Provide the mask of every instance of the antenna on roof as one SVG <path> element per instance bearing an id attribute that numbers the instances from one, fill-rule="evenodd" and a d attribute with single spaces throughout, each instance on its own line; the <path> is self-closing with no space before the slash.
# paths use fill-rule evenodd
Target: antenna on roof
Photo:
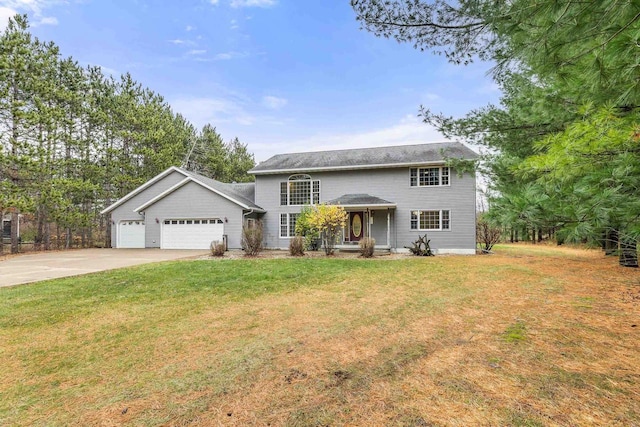
<path id="1" fill-rule="evenodd" d="M 197 143 L 197 138 L 193 138 L 193 140 L 189 151 L 182 163 L 181 167 L 186 169 L 191 156 Z"/>

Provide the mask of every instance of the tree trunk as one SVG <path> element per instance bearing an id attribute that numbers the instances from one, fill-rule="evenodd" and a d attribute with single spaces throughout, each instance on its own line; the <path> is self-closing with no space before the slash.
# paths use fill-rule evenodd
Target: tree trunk
<path id="1" fill-rule="evenodd" d="M 37 231 L 34 243 L 34 250 L 38 251 L 42 250 L 42 245 L 44 233 L 44 220 L 43 209 L 40 207 L 37 212 Z"/>
<path id="2" fill-rule="evenodd" d="M 45 251 L 47 251 L 51 249 L 51 233 L 49 220 L 45 218 L 44 229 L 44 247 Z"/>
<path id="3" fill-rule="evenodd" d="M 618 232 L 615 228 L 609 228 L 606 232 L 604 241 L 604 245 L 605 255 L 609 256 L 618 254 L 619 239 Z"/>
<path id="4" fill-rule="evenodd" d="M 16 255 L 19 251 L 19 215 L 16 209 L 13 209 L 11 213 L 11 253 Z"/>
<path id="5" fill-rule="evenodd" d="M 4 251 L 4 214 L 5 214 L 4 210 L 0 209 L 0 255 L 3 255 Z"/>
<path id="6" fill-rule="evenodd" d="M 620 246 L 619 265 L 626 267 L 638 267 L 637 242 L 635 238 L 625 237 L 620 240 Z"/>

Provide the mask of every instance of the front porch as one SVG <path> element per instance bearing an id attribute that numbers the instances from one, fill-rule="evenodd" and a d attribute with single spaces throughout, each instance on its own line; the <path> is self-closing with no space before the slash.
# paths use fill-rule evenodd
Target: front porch
<path id="1" fill-rule="evenodd" d="M 393 214 L 396 204 L 380 198 L 366 194 L 346 194 L 327 203 L 343 206 L 348 215 L 347 225 L 344 227 L 340 241 L 335 248 L 344 252 L 354 252 L 359 251 L 359 241 L 364 238 L 375 238 L 375 252 L 389 253 L 392 248 Z"/>

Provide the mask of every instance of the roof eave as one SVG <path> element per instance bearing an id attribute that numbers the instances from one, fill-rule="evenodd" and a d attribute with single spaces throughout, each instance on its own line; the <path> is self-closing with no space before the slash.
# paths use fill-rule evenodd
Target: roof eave
<path id="1" fill-rule="evenodd" d="M 431 165 L 438 165 L 443 164 L 447 161 L 443 159 L 441 160 L 419 162 L 397 163 L 387 164 L 365 165 L 332 166 L 322 167 L 296 168 L 271 169 L 267 170 L 251 170 L 247 172 L 254 175 L 262 175 L 288 173 L 309 172 L 323 172 L 349 170 L 356 170 L 377 169 L 418 166 Z M 461 160 L 474 160 L 465 158 Z"/>
<path id="2" fill-rule="evenodd" d="M 342 207 L 350 209 L 357 208 L 396 208 L 398 204 L 392 203 L 388 204 L 335 204 Z"/>

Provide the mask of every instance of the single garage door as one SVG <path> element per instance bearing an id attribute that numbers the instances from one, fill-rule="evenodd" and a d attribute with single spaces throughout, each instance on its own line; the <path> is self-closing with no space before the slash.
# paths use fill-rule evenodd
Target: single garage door
<path id="1" fill-rule="evenodd" d="M 139 221 L 132 220 L 128 221 L 121 221 L 118 226 L 118 248 L 145 248 L 145 225 L 144 221 Z"/>
<path id="2" fill-rule="evenodd" d="M 217 240 L 222 242 L 224 231 L 224 222 L 220 219 L 173 219 L 163 221 L 162 234 L 161 249 L 209 249 L 211 242 Z"/>

